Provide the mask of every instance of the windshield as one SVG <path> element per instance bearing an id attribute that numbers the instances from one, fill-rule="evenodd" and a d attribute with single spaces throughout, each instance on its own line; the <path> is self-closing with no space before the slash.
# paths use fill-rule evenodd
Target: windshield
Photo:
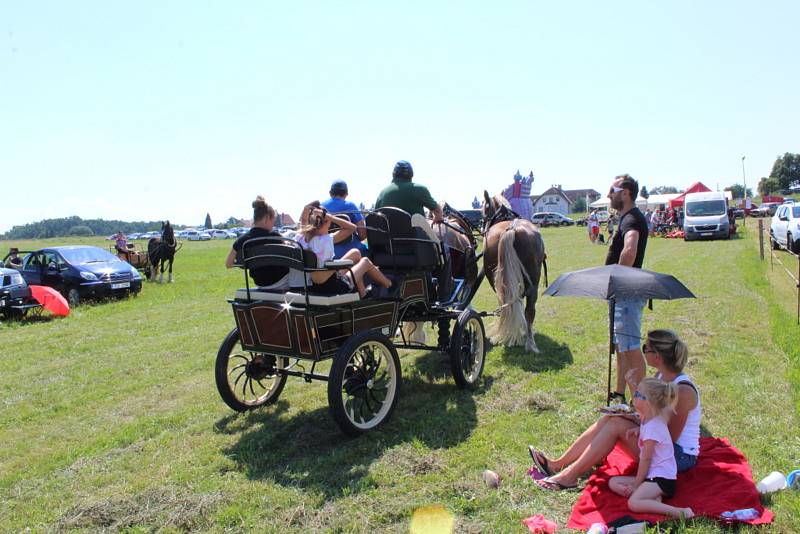
<path id="1" fill-rule="evenodd" d="M 727 213 L 725 202 L 724 200 L 708 200 L 706 201 L 699 201 L 687 203 L 686 208 L 686 216 L 707 216 L 722 215 Z"/>
<path id="2" fill-rule="evenodd" d="M 112 263 L 122 261 L 108 251 L 95 247 L 85 247 L 87 248 L 67 249 L 59 250 L 63 256 L 70 264 L 75 265 L 105 262 Z"/>
<path id="3" fill-rule="evenodd" d="M 793 207 L 792 210 L 792 218 L 795 219 L 800 218 L 800 206 L 796 207 Z"/>

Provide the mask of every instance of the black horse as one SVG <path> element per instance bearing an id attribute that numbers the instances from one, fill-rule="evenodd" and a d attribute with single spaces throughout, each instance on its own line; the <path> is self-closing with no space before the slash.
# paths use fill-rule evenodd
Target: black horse
<path id="1" fill-rule="evenodd" d="M 168 220 L 162 224 L 162 234 L 160 238 L 151 238 L 148 242 L 148 255 L 151 266 L 151 281 L 156 281 L 156 274 L 160 264 L 160 274 L 159 283 L 163 283 L 163 275 L 166 268 L 166 263 L 169 262 L 169 273 L 168 282 L 172 284 L 173 280 L 172 272 L 173 262 L 177 247 L 177 242 L 172 228 Z"/>

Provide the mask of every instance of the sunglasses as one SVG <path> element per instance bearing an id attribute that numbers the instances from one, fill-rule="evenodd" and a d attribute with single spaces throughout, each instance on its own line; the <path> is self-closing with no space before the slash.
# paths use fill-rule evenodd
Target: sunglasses
<path id="1" fill-rule="evenodd" d="M 658 352 L 648 347 L 647 344 L 643 344 L 642 347 L 642 352 L 643 354 L 648 353 L 656 353 Z"/>
<path id="2" fill-rule="evenodd" d="M 635 390 L 633 395 L 634 399 L 639 399 L 643 401 L 647 401 L 647 397 L 641 393 L 637 390 Z"/>
<path id="3" fill-rule="evenodd" d="M 609 191 L 609 194 L 614 194 L 620 192 L 624 190 L 624 188 L 616 187 L 617 186 L 612 186 Z"/>

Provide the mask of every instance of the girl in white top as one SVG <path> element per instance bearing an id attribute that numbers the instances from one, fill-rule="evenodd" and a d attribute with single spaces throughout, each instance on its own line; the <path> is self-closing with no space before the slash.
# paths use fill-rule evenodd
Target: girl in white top
<path id="1" fill-rule="evenodd" d="M 641 420 L 640 427 L 628 430 L 629 435 L 638 434 L 639 458 L 638 468 L 636 476 L 615 476 L 610 479 L 609 488 L 617 494 L 628 497 L 628 506 L 631 511 L 663 514 L 678 518 L 691 518 L 694 514 L 691 508 L 679 508 L 663 503 L 661 498 L 670 498 L 674 495 L 676 487 L 677 468 L 672 441 L 667 422 L 674 411 L 678 400 L 677 393 L 677 386 L 671 382 L 667 383 L 655 378 L 645 378 L 639 384 L 634 394 L 633 404 Z"/>
<path id="2" fill-rule="evenodd" d="M 368 258 L 362 258 L 358 249 L 351 249 L 340 259 L 353 261 L 353 265 L 350 269 L 318 271 L 312 272 L 310 277 L 315 292 L 323 294 L 332 294 L 347 293 L 357 289 L 360 296 L 365 297 L 366 289 L 364 282 L 365 275 L 369 275 L 370 279 L 386 288 L 391 287 L 392 283 Z M 333 235 L 329 233 L 331 224 L 335 223 L 344 231 L 350 231 L 355 230 L 355 226 L 347 217 L 334 217 L 324 209 L 311 204 L 305 207 L 301 216 L 301 223 L 300 232 L 295 238 L 302 247 L 313 251 L 317 257 L 317 268 L 324 267 L 325 263 L 334 257 Z"/>

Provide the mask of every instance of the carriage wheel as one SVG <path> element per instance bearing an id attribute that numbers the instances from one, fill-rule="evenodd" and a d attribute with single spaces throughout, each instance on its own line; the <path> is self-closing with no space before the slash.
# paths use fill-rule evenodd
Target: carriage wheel
<path id="1" fill-rule="evenodd" d="M 240 349 L 238 328 L 234 328 L 226 337 L 219 349 L 215 366 L 215 376 L 217 388 L 222 399 L 232 409 L 241 412 L 274 403 L 280 395 L 285 385 L 287 376 L 276 372 L 278 368 L 287 368 L 289 358 L 250 352 Z"/>
<path id="2" fill-rule="evenodd" d="M 365 331 L 351 337 L 338 352 L 334 358 L 328 381 L 328 398 L 330 411 L 334 419 L 343 432 L 354 437 L 366 431 L 376 428 L 390 417 L 398 401 L 401 381 L 401 370 L 397 351 L 389 339 L 376 331 Z"/>
<path id="3" fill-rule="evenodd" d="M 449 352 L 453 377 L 460 388 L 474 388 L 480 378 L 485 362 L 486 344 L 484 327 L 481 317 L 473 310 L 469 308 L 461 313 L 454 328 Z"/>

